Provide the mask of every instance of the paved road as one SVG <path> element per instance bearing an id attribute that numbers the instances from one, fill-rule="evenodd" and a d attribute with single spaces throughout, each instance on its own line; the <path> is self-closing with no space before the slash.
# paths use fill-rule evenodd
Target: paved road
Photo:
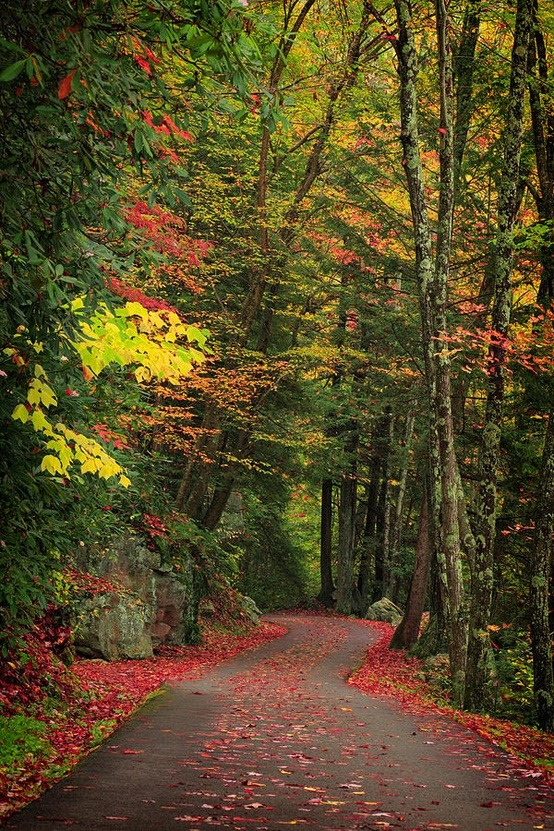
<path id="1" fill-rule="evenodd" d="M 532 778 L 518 778 L 510 770 L 510 759 L 488 743 L 443 716 L 406 714 L 395 703 L 366 696 L 344 682 L 348 671 L 360 660 L 373 635 L 370 629 L 355 621 L 297 616 L 277 618 L 291 628 L 286 636 L 212 670 L 199 681 L 180 683 L 152 701 L 53 790 L 6 822 L 6 828 L 22 831 L 133 829 L 140 831 L 207 831 L 211 827 L 239 831 L 279 831 L 292 826 L 320 831 L 459 829 L 463 831 L 496 831 L 500 828 L 527 829 L 554 829 L 554 795 Z"/>

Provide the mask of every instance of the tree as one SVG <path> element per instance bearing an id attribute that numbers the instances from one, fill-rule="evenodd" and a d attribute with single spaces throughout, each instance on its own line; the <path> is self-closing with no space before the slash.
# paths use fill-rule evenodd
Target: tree
<path id="1" fill-rule="evenodd" d="M 0 110 L 2 123 L 0 205 L 1 307 L 0 311 L 2 454 L 3 561 L 7 571 L 0 605 L 13 623 L 45 603 L 52 590 L 56 558 L 74 542 L 66 527 L 81 484 L 78 478 L 68 481 L 61 454 L 77 443 L 85 473 L 93 470 L 99 458 L 99 472 L 120 473 L 120 464 L 109 466 L 91 435 L 86 415 L 90 392 L 85 386 L 75 347 L 104 299 L 110 305 L 110 295 L 105 286 L 105 271 L 123 272 L 142 262 L 133 251 L 133 241 L 125 214 L 128 180 L 140 181 L 151 198 L 175 202 L 184 195 L 168 185 L 178 143 L 187 141 L 186 118 L 177 103 L 183 89 L 191 89 L 187 78 L 176 92 L 165 76 L 165 61 L 177 43 L 194 71 L 192 85 L 200 84 L 210 74 L 234 73 L 234 84 L 244 87 L 243 74 L 237 68 L 256 51 L 244 28 L 240 4 L 217 2 L 198 10 L 186 3 L 173 5 L 169 12 L 163 4 L 63 2 L 52 0 L 46 3 L 5 3 L 0 14 Z M 57 406 L 57 424 L 70 423 L 66 433 L 46 424 L 45 408 Z M 59 442 L 59 452 L 38 458 L 46 445 Z M 126 317 L 116 314 L 108 326 L 123 322 Z M 83 309 L 76 315 L 75 298 L 82 298 Z M 122 358 L 112 344 L 112 359 Z"/>
<path id="2" fill-rule="evenodd" d="M 475 527 L 475 545 L 473 553 L 466 684 L 463 704 L 471 709 L 481 710 L 490 691 L 491 674 L 490 665 L 490 649 L 487 631 L 490 620 L 493 585 L 494 548 L 497 510 L 497 495 L 496 488 L 500 441 L 502 433 L 506 367 L 506 341 L 509 335 L 512 295 L 513 232 L 519 204 L 518 194 L 523 127 L 523 112 L 527 81 L 527 60 L 532 23 L 531 7 L 528 0 L 520 0 L 518 4 L 511 61 L 511 75 L 505 133 L 505 147 L 504 164 L 501 177 L 497 216 L 498 228 L 490 271 L 494 292 L 491 325 L 493 335 L 489 349 L 487 374 L 488 380 L 486 409 L 482 434 Z"/>

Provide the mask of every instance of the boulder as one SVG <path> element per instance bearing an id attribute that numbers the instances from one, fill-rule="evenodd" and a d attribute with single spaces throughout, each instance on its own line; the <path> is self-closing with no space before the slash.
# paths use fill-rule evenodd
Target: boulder
<path id="1" fill-rule="evenodd" d="M 139 659 L 151 657 L 153 653 L 151 633 L 151 608 L 146 606 L 135 596 L 110 592 L 99 594 L 93 597 L 82 600 L 79 605 L 79 620 L 75 628 L 75 646 L 78 653 L 88 657 L 100 657 L 110 661 L 125 659 Z"/>
<path id="2" fill-rule="evenodd" d="M 246 615 L 251 622 L 256 625 L 259 623 L 262 613 L 253 599 L 245 595 L 239 595 L 239 604 Z"/>
<path id="3" fill-rule="evenodd" d="M 80 599 L 74 627 L 76 649 L 82 655 L 113 660 L 150 657 L 155 647 L 161 644 L 181 645 L 190 637 L 194 606 L 192 579 L 187 575 L 162 564 L 160 554 L 147 548 L 138 537 L 129 536 L 115 541 L 107 551 L 81 551 L 80 568 L 109 582 L 110 587 Z"/>
<path id="4" fill-rule="evenodd" d="M 370 606 L 366 614 L 366 619 L 371 620 L 387 622 L 395 626 L 399 624 L 403 616 L 403 610 L 387 598 L 384 597 Z"/>

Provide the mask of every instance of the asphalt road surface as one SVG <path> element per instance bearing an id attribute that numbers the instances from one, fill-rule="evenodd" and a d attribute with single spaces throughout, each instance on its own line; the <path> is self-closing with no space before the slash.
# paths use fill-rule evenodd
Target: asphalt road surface
<path id="1" fill-rule="evenodd" d="M 282 831 L 289 827 L 318 831 L 458 829 L 471 831 L 554 829 L 554 794 L 541 780 L 516 769 L 513 760 L 493 745 L 442 715 L 408 713 L 392 700 L 364 695 L 345 681 L 374 636 L 371 629 L 356 621 L 295 615 L 274 618 L 290 628 L 287 635 L 209 671 L 201 680 L 178 683 L 146 705 L 136 716 L 45 795 L 5 822 L 6 828 L 22 831 L 118 831 L 208 830 L 212 827 L 237 831 Z"/>

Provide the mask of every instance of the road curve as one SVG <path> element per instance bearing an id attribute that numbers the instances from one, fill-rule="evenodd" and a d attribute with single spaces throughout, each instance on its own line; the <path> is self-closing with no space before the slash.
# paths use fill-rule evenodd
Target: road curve
<path id="1" fill-rule="evenodd" d="M 395 702 L 362 694 L 344 680 L 375 636 L 370 628 L 356 621 L 297 615 L 281 615 L 271 618 L 288 627 L 288 634 L 211 670 L 199 680 L 173 684 L 166 694 L 153 700 L 49 792 L 4 823 L 7 828 L 22 831 L 99 831 L 120 829 L 138 831 L 208 831 L 212 827 L 237 831 L 281 831 L 292 826 L 317 830 L 369 831 L 442 829 L 480 831 L 554 829 L 554 794 L 535 778 L 516 776 L 507 755 L 443 715 L 405 713 Z"/>

